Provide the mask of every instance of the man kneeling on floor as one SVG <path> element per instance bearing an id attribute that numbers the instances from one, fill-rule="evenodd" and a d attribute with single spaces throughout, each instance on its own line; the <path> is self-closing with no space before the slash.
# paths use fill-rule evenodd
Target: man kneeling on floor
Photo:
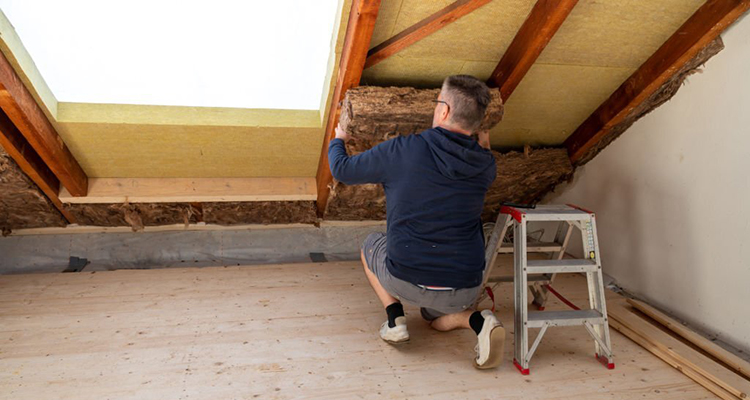
<path id="1" fill-rule="evenodd" d="M 432 128 L 418 134 L 398 137 L 384 142 L 361 154 L 349 158 L 344 145 L 349 135 L 338 126 L 328 151 L 332 175 L 344 184 L 382 183 L 385 189 L 387 209 L 387 234 L 371 233 L 362 245 L 362 259 L 367 277 L 386 310 L 388 319 L 379 330 L 381 338 L 391 344 L 406 342 L 409 338 L 402 302 L 421 307 L 421 315 L 435 330 L 448 331 L 458 328 L 472 328 L 478 337 L 474 366 L 482 369 L 495 367 L 501 363 L 505 333 L 503 326 L 490 310 L 474 311 L 472 307 L 481 290 L 484 266 L 484 242 L 480 217 L 486 192 L 496 176 L 496 166 L 493 155 L 471 136 L 481 124 L 490 99 L 489 88 L 475 77 L 460 75 L 446 78 L 436 103 Z M 486 136 L 479 139 L 485 147 L 490 147 Z"/>

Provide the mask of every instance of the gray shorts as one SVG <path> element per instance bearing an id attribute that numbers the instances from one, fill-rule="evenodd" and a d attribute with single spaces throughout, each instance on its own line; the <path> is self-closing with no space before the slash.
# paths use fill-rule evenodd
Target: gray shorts
<path id="1" fill-rule="evenodd" d="M 441 290 L 430 289 L 401 280 L 393 276 L 387 268 L 386 263 L 386 235 L 382 233 L 371 233 L 365 240 L 362 246 L 367 266 L 375 275 L 385 290 L 394 297 L 403 302 L 420 307 L 422 316 L 426 320 L 431 321 L 443 315 L 456 313 L 471 308 L 478 297 L 481 287 Z"/>

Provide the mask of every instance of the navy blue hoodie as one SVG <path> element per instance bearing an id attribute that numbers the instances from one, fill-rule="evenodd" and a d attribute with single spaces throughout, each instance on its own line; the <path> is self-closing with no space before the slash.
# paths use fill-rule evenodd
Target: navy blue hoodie
<path id="1" fill-rule="evenodd" d="M 332 139 L 328 150 L 330 167 L 334 177 L 345 184 L 382 183 L 385 189 L 387 210 L 387 250 L 386 265 L 391 274 L 397 278 L 415 284 L 459 288 L 475 287 L 481 284 L 484 266 L 484 244 L 481 219 L 485 194 L 496 176 L 496 164 L 491 152 L 483 148 L 469 136 L 438 127 L 414 135 L 402 136 L 384 142 L 361 154 L 349 157 L 342 139 Z"/>

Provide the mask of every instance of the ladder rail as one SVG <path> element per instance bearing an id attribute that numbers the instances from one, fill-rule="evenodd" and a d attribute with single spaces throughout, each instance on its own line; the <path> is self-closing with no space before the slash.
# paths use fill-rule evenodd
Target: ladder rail
<path id="1" fill-rule="evenodd" d="M 514 284 L 514 305 L 515 311 L 514 316 L 515 322 L 515 354 L 516 362 L 521 364 L 522 369 L 528 369 L 528 331 L 527 327 L 528 315 L 528 289 L 527 276 L 525 272 L 527 259 L 526 246 L 526 221 L 524 216 L 521 216 L 521 222 L 513 221 L 514 233 L 514 271 L 515 275 Z"/>
<path id="2" fill-rule="evenodd" d="M 592 214 L 591 221 L 591 229 L 593 238 L 594 249 L 593 247 L 595 261 L 598 266 L 598 270 L 595 274 L 598 281 L 595 287 L 597 291 L 598 306 L 598 310 L 602 315 L 604 319 L 604 324 L 593 327 L 599 329 L 603 339 L 605 352 L 601 353 L 597 353 L 598 357 L 604 355 L 607 359 L 609 363 L 614 363 L 611 347 L 611 341 L 608 322 L 608 318 L 605 295 L 604 289 L 603 276 L 598 239 L 598 235 L 595 215 Z"/>
<path id="3" fill-rule="evenodd" d="M 485 266 L 483 274 L 483 278 L 481 287 L 481 291 L 474 304 L 475 309 L 478 305 L 485 297 L 484 289 L 487 285 L 495 265 L 498 253 L 498 249 L 502 246 L 502 242 L 506 234 L 508 229 L 512 224 L 512 218 L 510 215 L 500 213 L 498 217 L 488 240 L 485 246 Z"/>

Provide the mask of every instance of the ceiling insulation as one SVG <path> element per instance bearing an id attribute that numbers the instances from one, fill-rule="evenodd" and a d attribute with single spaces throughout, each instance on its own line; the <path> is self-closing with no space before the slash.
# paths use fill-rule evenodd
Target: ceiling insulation
<path id="1" fill-rule="evenodd" d="M 532 68 L 506 103 L 506 116 L 491 132 L 492 147 L 511 148 L 526 145 L 559 145 L 702 4 L 704 0 L 580 0 Z M 375 85 L 404 85 L 422 87 L 438 87 L 446 75 L 463 73 L 474 75 L 481 79 L 488 78 L 534 5 L 534 0 L 495 0 L 364 72 L 363 83 Z M 383 0 L 381 14 L 376 25 L 371 48 L 449 4 L 452 1 Z"/>

